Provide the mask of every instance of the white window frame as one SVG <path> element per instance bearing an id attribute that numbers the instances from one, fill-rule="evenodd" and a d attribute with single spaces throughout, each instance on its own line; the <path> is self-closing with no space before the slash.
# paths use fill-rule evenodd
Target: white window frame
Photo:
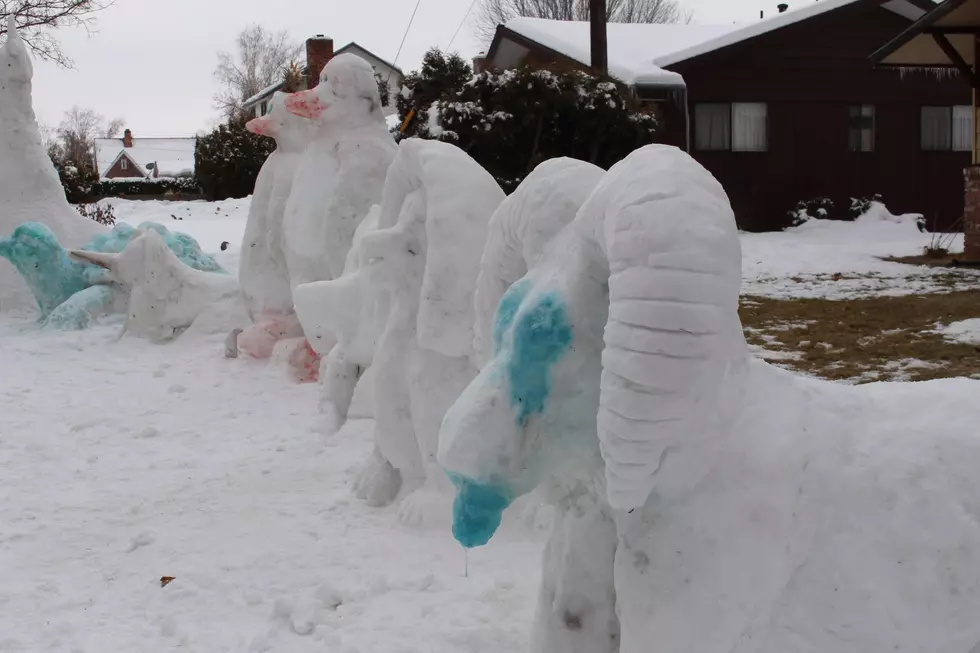
<path id="1" fill-rule="evenodd" d="M 128 170 L 128 160 L 125 156 L 120 159 L 121 165 L 121 170 L 126 171 L 124 170 Z"/>
<path id="2" fill-rule="evenodd" d="M 707 102 L 695 104 L 695 149 L 699 151 L 727 151 L 744 153 L 767 152 L 769 143 L 768 114 L 768 104 L 761 102 L 746 102 L 724 103 Z M 724 132 L 722 139 L 724 143 L 717 146 L 703 146 L 705 140 L 714 140 L 709 136 L 700 139 L 698 130 L 704 129 L 705 125 L 698 119 L 699 107 L 714 107 L 716 111 L 722 107 L 727 108 L 727 122 L 721 126 Z M 761 122 L 762 133 L 753 135 L 748 129 L 752 127 L 752 121 Z M 717 113 L 713 118 L 718 118 Z"/>

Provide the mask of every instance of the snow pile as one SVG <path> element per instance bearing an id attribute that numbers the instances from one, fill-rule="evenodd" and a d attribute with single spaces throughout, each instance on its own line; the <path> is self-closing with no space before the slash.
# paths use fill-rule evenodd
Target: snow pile
<path id="1" fill-rule="evenodd" d="M 14 13 L 7 16 L 7 41 L 0 49 L 0 130 L 3 134 L 0 144 L 0 237 L 8 236 L 21 224 L 31 222 L 45 225 L 59 242 L 68 246 L 78 246 L 103 229 L 100 225 L 79 215 L 68 203 L 57 173 L 43 146 L 33 110 L 31 97 L 33 70 L 28 49 L 16 31 Z M 0 261 L 0 311 L 31 306 L 30 295 L 13 267 Z"/>
<path id="2" fill-rule="evenodd" d="M 967 344 L 980 345 L 980 318 L 974 318 L 960 321 L 938 327 L 936 331 L 944 336 L 947 340 L 958 343 Z"/>
<path id="3" fill-rule="evenodd" d="M 466 547 L 479 546 L 492 537 L 508 504 L 539 485 L 550 486 L 556 509 L 555 527 L 546 550 L 532 649 L 536 653 L 582 650 L 633 653 L 649 650 L 651 640 L 669 651 L 784 651 L 971 650 L 980 644 L 980 584 L 980 526 L 973 507 L 980 492 L 980 436 L 976 434 L 978 381 L 958 380 L 904 386 L 874 385 L 855 388 L 795 376 L 750 358 L 737 315 L 740 255 L 734 217 L 722 187 L 694 160 L 674 148 L 648 145 L 610 169 L 572 222 L 551 242 L 538 262 L 501 299 L 493 326 L 494 356 L 451 408 L 442 425 L 439 459 L 457 487 L 453 534 Z"/>

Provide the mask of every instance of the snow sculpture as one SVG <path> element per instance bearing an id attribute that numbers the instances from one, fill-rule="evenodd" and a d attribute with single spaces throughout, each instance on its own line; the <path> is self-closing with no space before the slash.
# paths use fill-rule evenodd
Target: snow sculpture
<path id="1" fill-rule="evenodd" d="M 357 484 L 356 493 L 374 506 L 393 500 L 402 483 L 410 493 L 402 502 L 399 515 L 408 524 L 432 523 L 449 514 L 449 486 L 436 461 L 439 427 L 446 410 L 476 373 L 473 348 L 473 295 L 491 215 L 505 197 L 493 178 L 463 151 L 446 143 L 411 139 L 402 142 L 386 179 L 378 230 L 364 234 L 360 245 L 362 257 L 368 261 L 368 281 L 388 291 L 390 311 L 374 354 L 376 449 Z"/>
<path id="2" fill-rule="evenodd" d="M 320 377 L 323 388 L 321 410 L 327 419 L 327 432 L 336 432 L 346 421 L 356 385 L 373 360 L 375 347 L 388 318 L 388 296 L 384 289 L 368 282 L 365 258 L 361 244 L 365 235 L 377 230 L 381 207 L 376 204 L 357 228 L 343 274 L 339 279 L 299 285 L 294 293 L 296 309 L 304 332 L 317 353 L 324 357 Z"/>
<path id="3" fill-rule="evenodd" d="M 58 176 L 43 146 L 33 110 L 31 97 L 33 69 L 28 49 L 16 30 L 14 14 L 7 16 L 7 41 L 0 49 L 0 137 L 0 234 L 11 234 L 17 226 L 27 222 L 44 223 L 58 241 L 73 246 L 78 246 L 104 228 L 93 221 L 83 217 L 68 204 Z M 30 295 L 13 268 L 0 262 L 0 310 L 30 305 Z"/>
<path id="4" fill-rule="evenodd" d="M 578 160 L 562 157 L 543 162 L 532 171 L 514 192 L 501 203 L 491 220 L 475 294 L 476 316 L 474 345 L 478 364 L 481 368 L 488 362 L 492 354 L 492 341 L 491 334 L 494 313 L 502 297 L 511 284 L 524 276 L 529 269 L 535 266 L 546 246 L 572 219 L 605 173 L 601 168 Z"/>
<path id="5" fill-rule="evenodd" d="M 105 268 L 109 279 L 128 292 L 125 332 L 155 342 L 165 342 L 181 334 L 211 305 L 238 297 L 239 290 L 237 280 L 230 275 L 199 271 L 184 264 L 168 246 L 162 235 L 155 229 L 133 231 L 132 239 L 120 253 L 110 253 L 73 250 L 69 253 L 76 259 Z"/>
<path id="6" fill-rule="evenodd" d="M 949 385 L 909 384 L 905 403 L 880 407 L 881 386 L 850 387 L 795 376 L 749 356 L 739 323 L 740 247 L 732 211 L 722 187 L 688 155 L 667 146 L 647 146 L 609 170 L 577 215 L 524 278 L 511 286 L 499 303 L 492 332 L 494 356 L 446 414 L 438 457 L 457 487 L 453 534 L 466 547 L 482 545 L 492 536 L 507 505 L 542 482 L 552 487 L 558 514 L 546 551 L 532 649 L 536 653 L 647 652 L 652 641 L 662 651 L 781 653 L 787 651 L 972 651 L 980 644 L 980 511 L 980 439 L 975 430 L 980 408 L 956 397 L 976 396 L 980 383 L 964 380 L 974 391 L 949 392 Z M 958 418 L 940 425 L 931 418 L 937 408 Z"/>
<path id="7" fill-rule="evenodd" d="M 117 297 L 117 288 L 104 286 L 112 282 L 103 269 L 85 262 L 72 261 L 49 228 L 41 223 L 26 223 L 16 228 L 11 236 L 0 240 L 0 256 L 11 262 L 22 276 L 34 296 L 45 324 L 60 329 L 80 329 L 88 327 L 96 317 L 119 310 L 120 302 L 125 303 L 125 298 Z M 162 236 L 165 242 L 185 264 L 200 270 L 223 272 L 215 260 L 202 252 L 196 240 L 186 234 L 172 233 L 160 224 L 148 222 L 141 225 L 141 229 L 151 229 Z M 93 252 L 121 252 L 137 232 L 129 225 L 121 224 L 114 227 L 111 232 L 96 235 L 80 249 Z"/>
<path id="8" fill-rule="evenodd" d="M 313 121 L 316 126 L 315 136 L 301 157 L 283 219 L 283 246 L 292 289 L 300 284 L 337 278 L 341 275 L 357 227 L 373 205 L 380 202 L 386 172 L 395 155 L 396 146 L 386 127 L 373 70 L 369 64 L 355 55 L 343 54 L 332 58 L 324 68 L 318 86 L 313 89 L 288 96 L 284 104 L 291 113 Z"/>
<path id="9" fill-rule="evenodd" d="M 246 128 L 251 132 L 275 139 L 277 147 L 263 165 L 256 182 L 241 250 L 239 280 L 245 306 L 254 325 L 243 331 L 238 339 L 238 349 L 255 358 L 269 358 L 276 341 L 303 336 L 293 309 L 292 296 L 283 244 L 283 217 L 299 161 L 313 133 L 313 125 L 310 121 L 293 115 L 285 107 L 286 94 L 277 92 L 272 99 L 272 109 L 268 115 L 248 121 Z"/>

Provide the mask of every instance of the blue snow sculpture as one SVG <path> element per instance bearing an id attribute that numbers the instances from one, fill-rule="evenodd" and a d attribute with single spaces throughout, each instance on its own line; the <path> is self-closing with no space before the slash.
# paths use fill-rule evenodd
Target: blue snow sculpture
<path id="1" fill-rule="evenodd" d="M 91 272 L 87 270 L 90 266 L 71 260 L 48 227 L 39 223 L 24 223 L 16 228 L 11 236 L 0 240 L 0 255 L 12 263 L 27 283 L 38 304 L 43 320 L 58 306 L 75 294 L 91 285 Z"/>
<path id="2" fill-rule="evenodd" d="M 458 474 L 450 473 L 447 475 L 458 490 L 453 506 L 453 524 L 452 531 L 455 539 L 466 548 L 472 548 L 484 545 L 489 541 L 500 525 L 503 511 L 512 503 L 511 493 L 503 486 L 480 483 Z"/>
<path id="3" fill-rule="evenodd" d="M 48 227 L 40 223 L 24 223 L 16 228 L 11 236 L 0 240 L 0 255 L 12 263 L 27 283 L 38 304 L 42 320 L 47 326 L 67 330 L 87 329 L 98 316 L 112 311 L 121 289 L 110 284 L 105 269 L 92 264 L 72 260 Z M 196 270 L 226 274 L 214 258 L 204 253 L 195 239 L 186 234 L 170 232 L 164 225 L 146 221 L 137 228 L 144 231 L 153 230 L 160 234 L 168 246 L 182 262 Z M 80 249 L 100 253 L 121 253 L 137 233 L 137 229 L 127 224 L 118 224 L 110 232 L 96 235 Z"/>

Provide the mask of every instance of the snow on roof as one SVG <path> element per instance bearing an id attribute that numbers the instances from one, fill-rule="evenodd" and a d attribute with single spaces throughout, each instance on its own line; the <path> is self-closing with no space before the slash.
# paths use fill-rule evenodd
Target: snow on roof
<path id="1" fill-rule="evenodd" d="M 271 95 L 275 92 L 281 89 L 284 83 L 283 81 L 279 81 L 261 90 L 257 93 L 244 101 L 243 106 L 246 109 Z"/>
<path id="2" fill-rule="evenodd" d="M 662 68 L 730 46 L 863 0 L 820 0 L 808 2 L 797 7 L 755 22 L 725 25 L 665 24 L 635 24 L 611 23 L 607 25 L 608 56 L 610 73 L 627 84 L 668 84 L 674 74 Z M 587 21 L 563 21 L 520 17 L 508 21 L 504 26 L 509 30 L 585 64 L 590 64 L 590 27 Z M 905 0 L 891 0 L 882 6 L 907 18 L 916 12 L 926 13 Z"/>
<path id="3" fill-rule="evenodd" d="M 174 176 L 186 172 L 194 173 L 194 154 L 196 138 L 133 138 L 133 147 L 125 149 L 122 138 L 96 139 L 95 146 L 97 168 L 100 176 L 104 176 L 124 151 L 143 171 L 147 171 L 147 164 L 156 164 L 159 168 L 159 176 L 166 177 Z"/>
<path id="4" fill-rule="evenodd" d="M 655 62 L 658 58 L 737 29 L 739 25 L 638 24 L 608 23 L 607 32 L 609 73 L 627 84 L 660 84 L 683 83 L 680 75 L 664 70 Z M 545 19 L 519 17 L 506 22 L 505 28 L 584 64 L 590 64 L 590 24 L 584 21 L 560 21 Z"/>

